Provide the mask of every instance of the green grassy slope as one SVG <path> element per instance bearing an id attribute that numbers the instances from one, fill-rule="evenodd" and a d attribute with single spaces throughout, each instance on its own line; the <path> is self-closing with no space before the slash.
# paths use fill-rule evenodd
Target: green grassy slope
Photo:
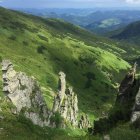
<path id="1" fill-rule="evenodd" d="M 115 96 L 115 91 L 114 87 L 116 82 L 120 80 L 119 78 L 120 72 L 125 70 L 129 67 L 128 63 L 121 59 L 121 54 L 125 54 L 127 52 L 117 47 L 116 43 L 107 40 L 107 41 L 103 38 L 97 37 L 86 31 L 78 27 L 68 23 L 62 21 L 51 19 L 46 20 L 41 18 L 28 15 L 12 11 L 6 10 L 0 7 L 0 55 L 4 60 L 4 58 L 9 59 L 15 64 L 15 68 L 35 77 L 40 83 L 47 103 L 51 109 L 53 96 L 57 91 L 58 72 L 61 70 L 67 74 L 67 78 L 68 84 L 74 86 L 74 91 L 78 94 L 80 111 L 89 112 L 87 113 L 96 115 L 102 112 L 103 109 L 107 110 L 111 105 Z"/>
<path id="2" fill-rule="evenodd" d="M 79 104 L 79 108 L 81 112 L 85 112 L 90 116 L 91 120 L 95 117 L 101 116 L 105 112 L 110 109 L 113 103 L 114 103 L 117 84 L 122 78 L 121 78 L 125 70 L 131 66 L 127 62 L 121 59 L 129 56 L 126 48 L 118 43 L 104 38 L 98 37 L 84 30 L 79 27 L 73 25 L 59 20 L 51 19 L 46 20 L 35 16 L 27 15 L 21 13 L 0 8 L 0 59 L 9 59 L 14 63 L 16 71 L 21 71 L 25 72 L 29 75 L 34 76 L 39 82 L 42 88 L 43 94 L 45 98 L 47 104 L 49 108 L 52 108 L 53 98 L 57 91 L 58 72 L 62 71 L 66 72 L 68 85 L 74 86 L 74 91 L 78 94 Z M 9 114 L 7 110 L 3 115 L 7 117 L 4 121 L 0 121 L 0 125 L 4 128 L 3 132 L 0 136 L 2 139 L 4 135 L 8 135 L 7 139 L 13 137 L 13 140 L 17 130 L 18 130 L 17 139 L 22 137 L 26 135 L 28 138 L 28 134 L 33 133 L 32 139 L 38 139 L 39 135 L 42 139 L 48 137 L 55 137 L 62 140 L 68 138 L 68 133 L 73 136 L 74 135 L 80 135 L 84 133 L 76 129 L 74 134 L 72 134 L 71 130 L 53 130 L 47 129 L 43 131 L 41 128 L 31 125 L 27 120 L 23 120 L 14 116 L 8 116 Z M 2 90 L 1 71 L 0 74 L 0 96 L 2 96 Z M 28 130 L 29 126 L 28 123 L 33 127 Z M 134 49 L 132 54 L 135 54 L 136 50 Z M 3 107 L 7 106 L 4 103 Z M 47 132 L 47 134 L 43 134 Z"/>

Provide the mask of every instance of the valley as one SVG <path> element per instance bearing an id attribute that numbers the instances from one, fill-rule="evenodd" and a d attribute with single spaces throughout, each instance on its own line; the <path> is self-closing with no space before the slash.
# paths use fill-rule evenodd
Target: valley
<path id="1" fill-rule="evenodd" d="M 87 29 L 87 30 L 97 34 L 102 35 L 111 31 L 118 30 L 116 29 L 122 28 L 133 22 L 140 20 L 140 11 L 136 9 L 137 10 L 133 10 L 123 9 L 125 10 L 119 9 L 110 9 L 100 8 L 88 9 L 89 8 L 85 9 L 44 9 L 42 10 L 38 9 L 16 9 L 26 13 L 31 14 L 45 18 L 55 18 L 60 19 L 73 24 L 81 26 L 83 28 Z"/>
<path id="2" fill-rule="evenodd" d="M 113 19 L 114 14 L 106 12 L 99 12 L 91 13 L 91 10 L 87 10 L 87 12 L 84 16 L 97 16 L 96 18 L 95 25 L 92 25 L 93 20 L 86 29 L 80 23 L 85 23 L 80 19 L 76 24 L 75 20 L 67 20 L 54 16 L 44 18 L 44 15 L 28 11 L 23 11 L 27 14 L 21 12 L 0 7 L 0 62 L 8 59 L 14 66 L 15 71 L 25 73 L 30 77 L 35 79 L 39 85 L 32 93 L 34 94 L 39 92 L 41 96 L 36 96 L 42 100 L 44 105 L 45 104 L 50 113 L 57 100 L 53 100 L 57 97 L 59 103 L 62 103 L 60 107 L 61 108 L 65 107 L 69 109 L 70 114 L 76 111 L 75 120 L 67 119 L 72 121 L 76 126 L 75 128 L 70 124 L 66 122 L 67 126 L 65 129 L 47 125 L 44 126 L 35 124 L 32 117 L 25 117 L 22 111 L 17 115 L 12 112 L 10 108 L 14 108 L 12 102 L 8 102 L 3 90 L 4 82 L 1 70 L 0 72 L 0 139 L 9 140 L 13 139 L 16 140 L 33 140 L 37 139 L 46 140 L 60 140 L 93 140 L 98 140 L 103 139 L 107 135 L 111 136 L 111 140 L 130 140 L 125 137 L 128 136 L 132 140 L 136 140 L 140 138 L 139 129 L 131 128 L 129 120 L 125 119 L 121 121 L 119 117 L 120 114 L 116 115 L 116 110 L 120 110 L 121 106 L 114 108 L 118 96 L 118 92 L 121 82 L 133 65 L 135 61 L 139 60 L 140 53 L 139 42 L 139 22 L 130 23 L 139 19 L 139 11 L 131 12 L 124 12 L 122 18 L 121 18 L 119 13 L 116 14 L 120 19 Z M 65 87 L 70 93 L 65 92 L 63 100 L 59 94 L 58 89 L 63 86 L 58 85 L 58 81 L 66 79 L 67 83 Z M 77 119 L 83 119 L 86 114 L 90 122 L 90 128 L 87 126 L 80 129 L 77 125 Z M 106 121 L 102 123 L 102 119 L 107 117 L 111 118 L 113 123 L 117 117 L 117 123 L 106 132 Z M 98 122 L 101 127 L 97 135 L 92 133 L 99 129 L 94 130 L 93 122 Z M 31 113 L 42 109 L 36 102 L 33 108 L 27 110 Z M 56 122 L 65 114 L 57 109 L 58 113 L 56 112 L 57 119 L 53 118 Z M 132 82 L 135 86 L 134 80 L 136 75 L 136 80 L 139 80 L 139 66 L 137 66 L 137 73 L 135 72 Z M 131 20 L 128 16 L 127 23 L 123 22 L 125 14 L 136 15 Z M 26 87 L 20 84 L 21 88 L 21 94 L 27 88 L 29 88 L 27 83 Z M 102 33 L 102 36 L 96 35 L 101 28 L 106 28 Z M 76 16 L 85 11 L 81 11 L 70 15 Z M 115 116 L 111 117 L 112 109 Z M 77 104 L 73 106 L 73 101 L 77 103 Z M 82 17 L 83 20 L 88 21 L 87 19 Z M 25 79 L 23 75 L 21 81 Z M 73 91 L 68 87 L 73 87 Z M 29 96 L 25 94 L 25 99 Z M 32 95 L 28 97 L 33 99 Z M 17 110 L 19 106 L 16 103 Z M 91 130 L 92 134 L 87 132 Z M 106 36 L 103 35 L 103 34 L 107 32 Z M 75 17 L 76 21 L 79 18 Z M 93 28 L 91 29 L 85 30 L 88 28 Z M 29 81 L 31 80 L 25 76 Z M 68 103 L 72 104 L 71 107 Z M 67 94 L 72 96 L 66 96 Z M 20 77 L 18 77 L 19 82 Z M 135 96 L 133 96 L 134 101 Z"/>

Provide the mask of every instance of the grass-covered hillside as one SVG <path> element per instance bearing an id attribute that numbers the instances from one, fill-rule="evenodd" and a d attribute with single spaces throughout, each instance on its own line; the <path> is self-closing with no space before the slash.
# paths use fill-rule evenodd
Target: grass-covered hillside
<path id="1" fill-rule="evenodd" d="M 58 72 L 63 70 L 67 76 L 67 83 L 74 87 L 74 91 L 78 94 L 79 103 L 79 107 L 81 111 L 96 115 L 100 113 L 104 110 L 106 111 L 111 105 L 113 103 L 116 91 L 115 88 L 117 86 L 116 82 L 117 82 L 122 78 L 119 78 L 122 72 L 129 67 L 128 63 L 121 59 L 121 55 L 128 54 L 122 49 L 117 47 L 117 43 L 112 42 L 107 40 L 103 38 L 97 37 L 79 27 L 73 25 L 62 21 L 51 19 L 46 20 L 41 18 L 12 11 L 0 8 L 0 57 L 3 59 L 10 59 L 14 63 L 17 70 L 25 72 L 29 75 L 34 76 L 39 82 L 42 87 L 43 93 L 47 103 L 51 109 L 52 103 L 53 95 L 57 92 Z"/>
<path id="2" fill-rule="evenodd" d="M 140 52 L 132 48 L 128 49 L 127 45 L 112 41 L 105 38 L 98 37 L 79 27 L 59 20 L 51 19 L 45 19 L 1 8 L 0 9 L 0 61 L 3 59 L 10 59 L 13 63 L 17 71 L 25 72 L 29 75 L 34 76 L 40 83 L 48 107 L 51 108 L 53 103 L 53 97 L 57 92 L 58 84 L 58 71 L 64 71 L 67 76 L 67 83 L 74 87 L 74 91 L 78 96 L 80 113 L 84 112 L 88 114 L 91 120 L 95 117 L 106 115 L 106 111 L 109 110 L 114 102 L 116 96 L 118 84 L 122 78 L 124 73 L 130 66 L 124 59 L 132 58 Z M 65 140 L 66 138 L 72 140 L 71 136 L 76 139 L 75 135 L 84 135 L 85 132 L 75 129 L 74 131 L 68 130 L 58 130 L 45 128 L 43 129 L 32 125 L 32 123 L 21 116 L 15 116 L 9 113 L 8 104 L 5 104 L 4 98 L 0 98 L 0 107 L 2 107 L 5 112 L 0 112 L 0 139 L 15 139 L 27 139 L 31 140 L 40 139 Z M 2 91 L 2 74 L 0 70 L 0 96 L 3 96 Z M 88 140 L 88 137 L 83 138 L 77 137 L 80 139 Z M 5 117 L 1 119 L 1 113 Z M 130 50 L 131 54 L 129 55 Z"/>
<path id="3" fill-rule="evenodd" d="M 107 32 L 120 28 L 122 26 L 124 26 L 122 22 L 121 24 L 121 20 L 117 18 L 107 18 L 109 19 L 104 19 L 104 20 L 92 23 L 86 26 L 85 28 L 90 31 L 95 32 L 102 35 Z"/>

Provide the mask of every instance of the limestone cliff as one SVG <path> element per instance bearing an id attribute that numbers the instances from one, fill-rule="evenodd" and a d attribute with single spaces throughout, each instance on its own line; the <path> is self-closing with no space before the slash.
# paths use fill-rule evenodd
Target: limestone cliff
<path id="1" fill-rule="evenodd" d="M 137 94 L 135 99 L 135 103 L 133 109 L 132 115 L 131 118 L 131 122 L 133 123 L 139 120 L 140 122 L 140 87 L 139 90 Z"/>
<path id="2" fill-rule="evenodd" d="M 121 103 L 122 105 L 122 107 L 128 104 L 130 106 L 127 106 L 128 108 L 125 107 L 124 109 L 126 110 L 129 109 L 130 111 L 131 121 L 133 123 L 137 121 L 139 118 L 140 120 L 140 83 L 138 77 L 136 80 L 136 68 L 137 64 L 135 62 L 134 66 L 133 66 L 125 77 L 120 86 L 119 90 L 119 94 L 117 98 L 117 103 Z"/>
<path id="3" fill-rule="evenodd" d="M 81 128 L 81 129 L 89 127 L 89 123 L 87 115 L 81 117 L 80 121 L 78 121 L 78 100 L 77 95 L 73 92 L 73 88 L 71 87 L 66 88 L 66 78 L 65 80 L 66 75 L 62 72 L 59 73 L 58 91 L 56 96 L 54 97 L 54 101 L 52 110 L 48 110 L 46 103 L 44 99 L 39 85 L 35 79 L 35 78 L 27 76 L 25 73 L 21 72 L 16 72 L 12 64 L 9 60 L 3 60 L 2 63 L 2 70 L 3 86 L 3 90 L 4 94 L 9 102 L 10 102 L 16 107 L 11 109 L 11 113 L 17 114 L 18 115 L 21 113 L 27 118 L 31 120 L 33 123 L 42 127 L 46 126 L 53 127 L 58 127 L 57 123 L 60 123 L 59 127 L 64 128 L 65 128 L 67 124 L 71 124 L 72 126 Z M 61 118 L 64 121 L 60 121 Z"/>
<path id="4" fill-rule="evenodd" d="M 91 127 L 90 122 L 87 115 L 81 115 L 81 117 L 79 121 L 78 126 L 80 129 L 88 128 Z"/>
<path id="5" fill-rule="evenodd" d="M 43 127 L 44 126 L 48 126 L 49 124 L 48 118 L 49 116 L 48 110 L 41 91 L 39 86 L 35 79 L 33 78 L 28 77 L 25 73 L 20 72 L 16 72 L 13 67 L 12 63 L 8 60 L 3 60 L 2 63 L 2 70 L 3 76 L 2 74 L 3 82 L 3 91 L 5 95 L 14 105 L 16 109 L 15 112 L 15 114 L 19 114 L 22 112 L 26 118 L 28 118 L 35 124 Z"/>
<path id="6" fill-rule="evenodd" d="M 136 120 L 140 119 L 140 82 L 139 78 L 136 78 L 136 68 L 137 64 L 135 63 L 134 65 L 125 76 L 120 85 L 119 90 L 117 97 L 116 102 L 114 106 L 110 112 L 109 113 L 108 117 L 101 118 L 99 121 L 95 121 L 94 126 L 94 133 L 102 133 L 107 132 L 111 129 L 117 125 L 117 123 L 123 121 L 128 122 L 132 122 L 132 123 L 136 122 Z"/>
<path id="7" fill-rule="evenodd" d="M 66 75 L 62 72 L 60 72 L 59 75 L 59 81 L 58 92 L 55 98 L 54 99 L 53 112 L 56 113 L 54 112 L 59 112 L 62 117 L 73 126 L 77 126 L 78 124 L 78 119 L 77 121 L 78 113 L 78 102 L 77 95 L 74 94 L 76 93 L 74 93 L 72 88 L 70 87 L 66 89 L 66 82 L 65 77 Z"/>
<path id="8" fill-rule="evenodd" d="M 136 64 L 137 66 L 136 62 L 134 65 L 129 71 L 126 75 L 124 79 L 122 81 L 119 88 L 119 91 L 116 102 L 122 104 L 127 103 L 129 99 L 131 99 L 132 96 L 134 96 L 133 93 L 133 89 L 136 84 L 136 78 L 135 80 L 136 70 Z"/>
<path id="9" fill-rule="evenodd" d="M 138 85 L 139 89 L 136 95 L 135 99 L 135 103 L 134 103 L 132 112 L 131 121 L 133 123 L 139 121 L 140 121 L 140 80 L 139 79 L 137 80 L 138 82 L 139 87 Z"/>

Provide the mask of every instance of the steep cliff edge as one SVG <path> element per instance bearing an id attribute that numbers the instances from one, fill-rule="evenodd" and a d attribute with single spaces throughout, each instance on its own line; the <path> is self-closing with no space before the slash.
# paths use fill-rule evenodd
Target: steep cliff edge
<path id="1" fill-rule="evenodd" d="M 128 112 L 124 115 L 128 115 L 126 117 L 127 120 L 127 118 L 132 122 L 130 123 L 135 123 L 136 121 L 140 119 L 140 82 L 139 78 L 136 78 L 136 70 L 137 64 L 135 63 L 134 65 L 127 74 L 123 80 L 121 84 L 119 89 L 119 93 L 116 101 L 116 105 L 118 105 L 126 111 L 124 112 Z"/>
<path id="2" fill-rule="evenodd" d="M 25 73 L 20 72 L 16 72 L 13 68 L 13 67 L 12 63 L 8 60 L 3 60 L 2 63 L 2 68 L 3 76 L 2 74 L 3 82 L 3 91 L 8 100 L 13 103 L 15 107 L 14 114 L 19 114 L 22 112 L 26 118 L 29 118 L 35 124 L 43 127 L 44 126 L 48 126 L 49 124 L 49 114 L 48 109 L 46 105 L 45 101 L 42 95 L 42 93 L 38 84 L 34 78 L 32 78 L 28 77 Z"/>
<path id="3" fill-rule="evenodd" d="M 59 113 L 62 118 L 64 119 L 61 125 L 61 127 L 66 127 L 67 123 L 71 123 L 69 124 L 75 127 L 79 127 L 80 129 L 87 128 L 90 126 L 90 123 L 88 119 L 88 118 L 87 114 L 86 117 L 82 115 L 80 120 L 78 120 L 79 113 L 78 104 L 78 99 L 76 94 L 74 93 L 73 88 L 66 85 L 66 77 L 65 73 L 61 72 L 59 72 L 59 77 L 58 88 L 58 92 L 56 96 L 54 97 L 53 110 L 52 108 L 53 115 L 54 117 L 55 113 Z"/>
<path id="4" fill-rule="evenodd" d="M 66 88 L 66 82 L 65 77 L 66 75 L 62 72 L 59 73 L 59 78 L 58 93 L 56 97 L 54 99 L 53 112 L 57 112 L 58 111 L 63 118 L 67 121 L 71 123 L 71 125 L 76 126 L 78 125 L 78 101 L 77 96 L 73 91 L 72 87 L 70 87 Z"/>

